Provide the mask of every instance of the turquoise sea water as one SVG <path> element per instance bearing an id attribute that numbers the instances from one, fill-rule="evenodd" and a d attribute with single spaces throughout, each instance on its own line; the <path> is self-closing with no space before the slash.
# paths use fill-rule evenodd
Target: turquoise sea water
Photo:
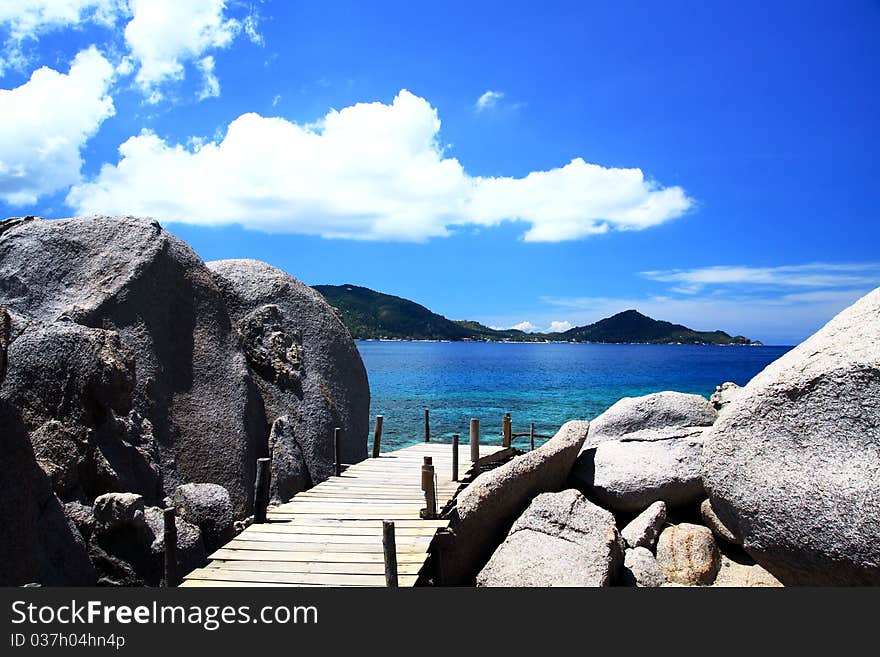
<path id="1" fill-rule="evenodd" d="M 710 395 L 724 380 L 743 384 L 791 347 L 721 347 L 678 345 L 629 345 L 526 343 L 412 342 L 358 341 L 358 346 L 370 378 L 372 415 L 384 414 L 383 451 L 413 444 L 424 439 L 424 408 L 430 408 L 433 439 L 448 442 L 454 432 L 467 441 L 469 418 L 480 418 L 484 441 L 499 444 L 503 413 L 511 412 L 515 432 L 528 431 L 530 421 L 536 424 L 536 433 L 552 434 L 568 419 L 592 419 L 622 397 L 669 390 Z"/>

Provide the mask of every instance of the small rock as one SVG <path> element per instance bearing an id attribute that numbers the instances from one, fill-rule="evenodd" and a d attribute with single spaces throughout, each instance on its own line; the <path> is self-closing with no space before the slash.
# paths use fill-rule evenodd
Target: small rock
<path id="1" fill-rule="evenodd" d="M 642 587 L 661 587 L 668 581 L 653 555 L 645 546 L 625 550 L 624 564 L 621 574 L 621 580 L 624 585 Z"/>
<path id="2" fill-rule="evenodd" d="M 742 543 L 729 528 L 725 526 L 715 513 L 712 508 L 710 500 L 706 499 L 700 504 L 700 511 L 703 522 L 713 533 L 717 537 L 731 544 L 737 545 L 741 545 Z"/>
<path id="3" fill-rule="evenodd" d="M 721 561 L 721 567 L 713 585 L 717 587 L 781 587 L 782 583 L 766 570 L 758 564 L 745 564 L 737 562 L 722 554 Z"/>
<path id="4" fill-rule="evenodd" d="M 201 532 L 198 527 L 180 518 L 176 518 L 175 524 L 177 532 L 177 552 L 178 576 L 181 577 L 195 569 L 205 565 L 207 558 Z M 145 511 L 145 520 L 153 536 L 153 540 L 150 547 L 157 560 L 157 569 L 164 569 L 164 559 L 165 543 L 164 539 L 165 523 L 163 510 L 157 507 L 147 507 Z"/>
<path id="5" fill-rule="evenodd" d="M 95 521 L 92 510 L 92 507 L 84 505 L 75 501 L 66 503 L 63 506 L 65 514 L 70 521 L 73 522 L 86 543 L 89 540 L 95 525 Z"/>
<path id="6" fill-rule="evenodd" d="M 228 491 L 222 486 L 216 484 L 192 483 L 180 486 L 174 491 L 173 500 L 179 517 L 190 523 L 198 526 L 201 530 L 206 549 L 209 554 L 219 548 L 233 537 L 233 508 Z"/>
<path id="7" fill-rule="evenodd" d="M 662 501 L 656 501 L 623 528 L 621 535 L 628 547 L 633 548 L 643 547 L 652 550 L 666 520 L 666 504 Z"/>
<path id="8" fill-rule="evenodd" d="M 720 553 L 711 531 L 704 526 L 685 523 L 665 528 L 661 534 L 657 546 L 657 562 L 670 581 L 687 585 L 708 585 L 714 581 L 720 567 Z"/>
<path id="9" fill-rule="evenodd" d="M 134 493 L 107 493 L 96 498 L 94 502 L 93 513 L 98 531 L 105 531 L 115 529 L 124 525 L 142 525 L 144 521 L 144 502 L 142 496 Z"/>
<path id="10" fill-rule="evenodd" d="M 590 502 L 576 490 L 570 489 L 559 493 L 548 493 L 537 496 L 522 515 L 514 524 L 505 540 L 492 556 L 477 578 L 477 586 L 539 587 L 544 586 L 609 586 L 622 560 L 621 547 L 613 515 Z"/>

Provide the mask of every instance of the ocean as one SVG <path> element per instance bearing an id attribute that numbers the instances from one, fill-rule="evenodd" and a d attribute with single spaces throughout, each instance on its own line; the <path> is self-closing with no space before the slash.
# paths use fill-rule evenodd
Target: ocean
<path id="1" fill-rule="evenodd" d="M 503 414 L 510 411 L 514 432 L 526 432 L 533 421 L 539 434 L 553 434 L 566 420 L 594 418 L 623 396 L 637 396 L 667 389 L 710 396 L 717 385 L 729 380 L 742 385 L 792 347 L 764 346 L 618 345 L 604 344 L 358 341 L 358 346 L 367 370 L 371 389 L 371 415 L 384 415 L 383 451 L 411 445 L 424 440 L 424 408 L 430 408 L 432 440 L 449 442 L 453 433 L 459 433 L 463 442 L 467 440 L 470 418 L 480 418 L 483 441 L 499 445 Z M 515 444 L 527 445 L 527 438 Z"/>

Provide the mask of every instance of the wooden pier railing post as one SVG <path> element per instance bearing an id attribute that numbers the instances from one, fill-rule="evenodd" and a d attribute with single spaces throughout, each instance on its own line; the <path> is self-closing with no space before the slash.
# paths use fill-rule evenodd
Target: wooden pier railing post
<path id="1" fill-rule="evenodd" d="M 434 468 L 431 456 L 425 456 L 424 459 L 421 472 L 422 476 L 421 482 L 421 486 L 425 496 L 426 508 L 420 513 L 420 517 L 424 519 L 433 519 L 437 517 L 436 502 L 436 494 L 435 485 Z"/>
<path id="2" fill-rule="evenodd" d="M 164 531 L 164 583 L 165 587 L 175 587 L 179 584 L 177 568 L 177 543 L 176 510 L 173 506 L 163 509 Z"/>
<path id="3" fill-rule="evenodd" d="M 375 428 L 373 437 L 372 456 L 374 458 L 378 458 L 380 454 L 380 448 L 383 426 L 384 420 L 384 416 L 380 415 L 377 415 L 375 421 Z"/>
<path id="4" fill-rule="evenodd" d="M 535 448 L 535 427 L 534 423 L 530 423 L 530 450 L 534 450 Z"/>
<path id="5" fill-rule="evenodd" d="M 254 523 L 259 524 L 266 522 L 266 513 L 268 505 L 271 473 L 270 468 L 271 459 L 267 458 L 258 458 L 257 465 L 254 493 Z"/>
<path id="6" fill-rule="evenodd" d="M 470 421 L 470 448 L 471 462 L 476 463 L 479 459 L 480 426 L 480 419 L 473 418 Z"/>
<path id="7" fill-rule="evenodd" d="M 334 441 L 335 463 L 335 474 L 338 478 L 342 473 L 341 446 L 341 428 L 334 428 Z"/>
<path id="8" fill-rule="evenodd" d="M 425 421 L 425 443 L 430 442 L 430 410 L 426 407 L 424 411 Z"/>
<path id="9" fill-rule="evenodd" d="M 398 587 L 398 572 L 395 533 L 395 525 L 393 521 L 383 520 L 383 546 L 385 573 L 385 581 L 387 587 Z"/>
<path id="10" fill-rule="evenodd" d="M 453 434 L 452 439 L 452 447 L 453 451 L 452 456 L 452 481 L 459 481 L 459 441 L 460 437 L 459 434 Z"/>
<path id="11" fill-rule="evenodd" d="M 508 448 L 511 446 L 512 440 L 512 422 L 510 413 L 506 413 L 503 419 L 503 441 L 502 443 L 503 447 Z"/>

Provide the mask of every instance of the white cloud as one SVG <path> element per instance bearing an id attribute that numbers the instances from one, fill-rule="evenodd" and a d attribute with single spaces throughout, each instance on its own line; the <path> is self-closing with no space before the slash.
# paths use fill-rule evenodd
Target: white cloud
<path id="1" fill-rule="evenodd" d="M 738 266 L 715 266 L 691 269 L 641 272 L 643 276 L 656 281 L 679 284 L 672 291 L 687 294 L 695 294 L 710 286 L 756 286 L 821 288 L 870 285 L 880 281 L 880 263 L 809 263 L 809 264 L 768 267 Z"/>
<path id="2" fill-rule="evenodd" d="M 10 90 L 0 90 L 0 199 L 12 205 L 26 205 L 35 203 L 39 197 L 65 188 L 79 181 L 82 162 L 80 151 L 85 142 L 96 132 L 103 121 L 114 114 L 114 104 L 107 92 L 114 75 L 113 67 L 94 47 L 78 53 L 66 75 L 46 67 L 36 70 L 25 84 Z"/>
<path id="3" fill-rule="evenodd" d="M 529 321 L 524 321 L 514 325 L 510 327 L 510 329 L 522 331 L 527 332 L 536 332 L 540 330 L 539 327 L 533 324 Z"/>
<path id="4" fill-rule="evenodd" d="M 214 72 L 215 62 L 213 56 L 209 55 L 198 61 L 197 65 L 203 75 L 204 82 L 203 87 L 198 96 L 199 100 L 220 96 L 220 88 L 219 81 Z"/>
<path id="5" fill-rule="evenodd" d="M 43 32 L 62 27 L 88 22 L 95 22 L 111 26 L 126 10 L 126 0 L 6 0 L 0 3 L 0 24 L 8 26 L 11 39 L 17 41 L 36 37 Z"/>
<path id="6" fill-rule="evenodd" d="M 504 96 L 504 93 L 499 91 L 487 90 L 477 100 L 475 104 L 475 109 L 478 111 L 484 111 L 495 107 Z"/>
<path id="7" fill-rule="evenodd" d="M 276 107 L 280 101 L 281 101 L 282 97 L 279 93 L 273 97 L 272 103 L 272 107 Z"/>
<path id="8" fill-rule="evenodd" d="M 71 189 L 67 201 L 79 213 L 127 213 L 151 215 L 163 221 L 208 225 L 237 223 L 252 229 L 320 235 L 324 237 L 416 241 L 448 235 L 456 225 L 493 226 L 510 219 L 527 223 L 526 241 L 555 241 L 575 239 L 599 232 L 647 228 L 685 213 L 692 203 L 680 187 L 663 188 L 645 178 L 640 169 L 609 169 L 577 159 L 558 169 L 534 172 L 523 178 L 482 178 L 469 176 L 457 159 L 447 156 L 438 140 L 440 122 L 436 110 L 425 100 L 403 90 L 391 104 L 363 103 L 330 112 L 317 123 L 304 125 L 250 113 L 233 120 L 222 140 L 201 142 L 200 148 L 171 143 L 148 131 L 121 144 L 119 163 L 105 165 L 94 179 Z"/>
<path id="9" fill-rule="evenodd" d="M 548 332 L 556 332 L 561 333 L 573 328 L 573 324 L 568 321 L 555 321 L 551 321 Z"/>
<path id="10" fill-rule="evenodd" d="M 147 96 L 150 102 L 156 102 L 163 97 L 159 88 L 164 82 L 183 79 L 185 73 L 184 64 L 189 61 L 198 61 L 205 74 L 205 53 L 211 50 L 227 47 L 242 30 L 242 23 L 225 15 L 226 0 L 205 0 L 201 2 L 183 2 L 179 0 L 131 0 L 132 19 L 125 28 L 125 39 L 133 57 L 138 62 L 139 67 L 135 80 Z M 212 59 L 211 73 L 206 73 L 205 85 L 207 89 L 212 89 L 213 63 Z M 252 23 L 249 29 L 256 30 Z"/>

